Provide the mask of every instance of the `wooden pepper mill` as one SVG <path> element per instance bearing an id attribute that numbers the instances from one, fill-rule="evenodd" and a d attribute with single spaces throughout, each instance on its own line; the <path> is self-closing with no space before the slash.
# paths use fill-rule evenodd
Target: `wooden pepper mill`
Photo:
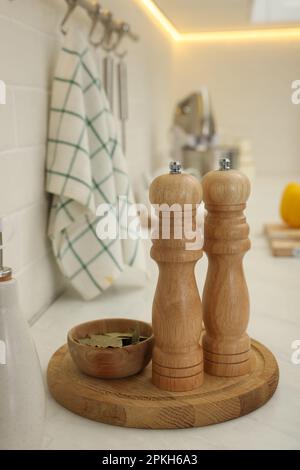
<path id="1" fill-rule="evenodd" d="M 249 232 L 249 227 L 243 214 L 250 191 L 250 183 L 246 176 L 239 172 L 230 169 L 230 160 L 225 158 L 220 161 L 220 170 L 212 171 L 205 175 L 202 181 L 205 206 L 208 212 L 205 222 L 205 235 L 204 250 L 208 257 L 208 270 L 203 295 L 203 309 L 205 332 L 203 337 L 204 365 L 205 371 L 212 375 L 229 377 L 247 374 L 250 369 L 250 339 L 246 333 L 249 317 L 249 300 L 248 291 L 243 271 L 242 259 L 246 251 L 250 249 Z"/>
<path id="2" fill-rule="evenodd" d="M 151 251 L 151 257 L 157 262 L 159 269 L 159 277 L 153 304 L 153 329 L 155 341 L 152 359 L 152 381 L 158 388 L 175 392 L 192 390 L 199 387 L 203 380 L 203 356 L 200 340 L 202 324 L 202 307 L 194 272 L 196 262 L 200 259 L 203 253 L 197 240 L 190 237 L 196 232 L 196 206 L 201 202 L 202 194 L 201 184 L 191 175 L 181 173 L 181 165 L 177 162 L 171 162 L 170 167 L 170 174 L 159 176 L 152 183 L 150 189 L 150 201 L 155 207 L 158 220 L 157 230 L 153 234 L 153 245 Z M 170 220 L 170 232 L 166 238 L 163 228 Z M 191 231 L 187 233 L 186 219 L 192 222 Z M 178 239 L 178 228 L 182 230 L 182 237 Z M 183 213 L 184 205 L 188 204 L 189 208 Z M 193 246 L 187 245 L 193 241 Z"/>

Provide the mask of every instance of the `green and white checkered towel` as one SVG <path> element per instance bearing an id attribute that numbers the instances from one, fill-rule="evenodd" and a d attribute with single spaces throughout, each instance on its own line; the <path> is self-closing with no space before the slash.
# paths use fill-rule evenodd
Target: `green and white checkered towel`
<path id="1" fill-rule="evenodd" d="M 124 156 L 118 140 L 115 120 L 111 113 L 99 76 L 95 57 L 80 33 L 69 32 L 60 52 L 53 85 L 49 129 L 47 163 L 47 191 L 53 195 L 49 226 L 49 235 L 52 242 L 54 254 L 63 273 L 84 299 L 91 299 L 100 294 L 114 282 L 127 264 L 145 270 L 143 247 L 140 239 L 110 239 L 100 240 L 95 231 L 100 218 L 96 216 L 97 207 L 102 203 L 117 204 L 119 196 L 126 196 L 129 202 L 127 206 L 133 202 L 133 198 Z M 122 210 L 127 208 L 123 200 Z"/>

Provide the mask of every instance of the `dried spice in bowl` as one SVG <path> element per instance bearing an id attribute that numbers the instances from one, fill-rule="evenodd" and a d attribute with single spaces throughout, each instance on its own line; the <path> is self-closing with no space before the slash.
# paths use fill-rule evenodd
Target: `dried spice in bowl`
<path id="1" fill-rule="evenodd" d="M 133 332 L 113 332 L 102 334 L 93 334 L 89 335 L 85 338 L 82 338 L 77 340 L 79 343 L 99 348 L 120 348 L 126 346 L 133 345 L 146 340 L 148 338 L 145 336 L 140 336 L 139 331 L 138 325 Z"/>

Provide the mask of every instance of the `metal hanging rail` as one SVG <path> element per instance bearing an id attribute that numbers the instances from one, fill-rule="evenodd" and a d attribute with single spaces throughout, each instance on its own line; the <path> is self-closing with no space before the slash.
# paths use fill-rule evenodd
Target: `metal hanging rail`
<path id="1" fill-rule="evenodd" d="M 129 24 L 125 22 L 117 21 L 109 10 L 103 8 L 99 1 L 100 0 L 65 0 L 68 6 L 68 10 L 62 22 L 61 27 L 62 32 L 66 33 L 64 26 L 76 8 L 81 7 L 86 10 L 92 21 L 92 25 L 89 37 L 91 43 L 95 46 L 102 46 L 107 51 L 116 50 L 122 40 L 126 36 L 135 41 L 138 41 L 138 36 L 132 32 Z M 103 32 L 101 36 L 98 40 L 94 40 L 95 32 L 99 24 L 102 26 Z"/>
<path id="2" fill-rule="evenodd" d="M 61 29 L 62 33 L 66 34 L 65 25 L 76 8 L 80 7 L 86 10 L 92 21 L 92 25 L 89 37 L 90 43 L 96 47 L 101 46 L 108 52 L 111 51 L 115 51 L 119 46 L 124 37 L 127 37 L 134 41 L 139 39 L 137 35 L 131 31 L 130 25 L 128 23 L 116 20 L 113 15 L 109 10 L 103 8 L 99 1 L 100 0 L 63 0 L 66 2 L 68 9 L 66 14 L 61 23 Z M 96 40 L 94 37 L 99 24 L 102 25 L 103 31 L 101 37 Z"/>

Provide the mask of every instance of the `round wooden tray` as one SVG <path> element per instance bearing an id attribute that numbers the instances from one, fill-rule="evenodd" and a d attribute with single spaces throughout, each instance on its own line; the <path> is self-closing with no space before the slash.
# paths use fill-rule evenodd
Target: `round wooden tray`
<path id="1" fill-rule="evenodd" d="M 198 427 L 222 422 L 242 416 L 260 407 L 270 399 L 277 387 L 279 376 L 278 365 L 272 353 L 260 343 L 252 340 L 251 371 L 247 376 L 232 378 L 224 378 L 216 377 L 205 374 L 204 384 L 198 389 L 190 392 L 166 392 L 155 387 L 151 382 L 151 364 L 140 374 L 126 379 L 114 380 L 103 380 L 86 376 L 77 369 L 70 356 L 66 345 L 62 347 L 54 354 L 49 363 L 47 376 L 49 389 L 56 401 L 69 410 L 84 417 L 97 421 L 114 425 L 138 428 L 162 429 Z"/>

